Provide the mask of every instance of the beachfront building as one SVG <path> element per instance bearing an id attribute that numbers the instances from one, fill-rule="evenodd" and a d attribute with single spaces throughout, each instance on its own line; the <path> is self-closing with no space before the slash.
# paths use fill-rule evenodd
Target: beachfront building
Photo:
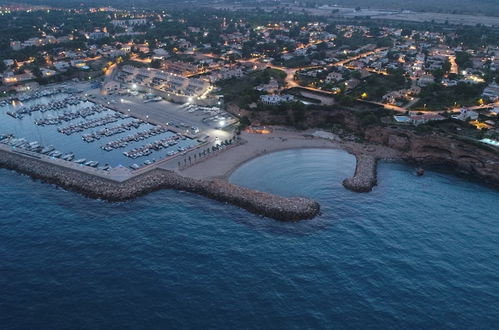
<path id="1" fill-rule="evenodd" d="M 29 81 L 35 78 L 33 74 L 30 72 L 26 72 L 19 74 L 13 74 L 11 71 L 3 76 L 3 84 L 7 85 L 21 83 Z"/>
<path id="2" fill-rule="evenodd" d="M 207 81 L 195 78 L 187 78 L 170 72 L 166 72 L 162 70 L 149 68 L 139 68 L 127 65 L 122 68 L 122 70 L 118 76 L 118 80 L 130 84 L 147 88 L 151 88 L 168 93 L 192 97 L 199 97 L 206 93 L 209 89 L 210 85 Z"/>

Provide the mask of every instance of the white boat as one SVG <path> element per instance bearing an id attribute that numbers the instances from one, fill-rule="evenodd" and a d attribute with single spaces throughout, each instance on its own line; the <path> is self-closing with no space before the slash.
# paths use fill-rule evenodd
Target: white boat
<path id="1" fill-rule="evenodd" d="M 151 98 L 144 100 L 144 103 L 155 102 L 157 102 L 162 101 L 162 97 L 158 96 L 158 97 Z"/>

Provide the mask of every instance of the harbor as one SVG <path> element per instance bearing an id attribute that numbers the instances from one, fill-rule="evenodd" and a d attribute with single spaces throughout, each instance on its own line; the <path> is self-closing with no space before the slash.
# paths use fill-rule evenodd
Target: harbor
<path id="1" fill-rule="evenodd" d="M 178 130 L 174 127 L 147 120 L 147 118 L 139 118 L 127 111 L 121 111 L 104 102 L 99 104 L 99 100 L 91 100 L 80 90 L 74 88 L 60 87 L 20 95 L 15 98 L 5 99 L 0 102 L 0 143 L 10 147 L 24 150 L 83 165 L 107 170 L 114 167 L 123 167 L 134 170 L 196 148 L 201 144 L 195 137 L 192 130 Z"/>

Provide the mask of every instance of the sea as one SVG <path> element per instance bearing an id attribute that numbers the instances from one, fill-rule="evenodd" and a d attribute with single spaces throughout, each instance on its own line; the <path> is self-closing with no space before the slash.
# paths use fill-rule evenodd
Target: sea
<path id="1" fill-rule="evenodd" d="M 499 322 L 499 191 L 446 173 L 430 171 L 420 178 L 414 174 L 414 168 L 403 164 L 383 162 L 379 167 L 378 186 L 370 193 L 359 194 L 343 189 L 341 181 L 355 172 L 355 158 L 342 150 L 307 149 L 277 152 L 252 160 L 236 170 L 230 178 L 231 182 L 252 188 L 288 196 L 307 196 L 320 202 L 323 212 L 315 219 L 298 222 L 281 222 L 251 214 L 239 208 L 185 192 L 163 190 L 127 202 L 111 203 L 87 198 L 6 170 L 0 171 L 0 329 L 397 329 L 498 329 Z"/>

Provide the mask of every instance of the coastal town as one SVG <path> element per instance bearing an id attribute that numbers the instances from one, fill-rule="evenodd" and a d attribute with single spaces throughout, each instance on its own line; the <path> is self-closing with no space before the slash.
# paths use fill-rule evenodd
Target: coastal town
<path id="1" fill-rule="evenodd" d="M 499 0 L 0 0 L 0 330 L 105 329 L 238 329 L 259 330 L 370 329 L 439 330 L 499 328 Z"/>
<path id="2" fill-rule="evenodd" d="M 478 154 L 483 149 L 497 156 L 499 145 L 499 24 L 468 26 L 434 22 L 397 22 L 372 18 L 358 8 L 340 17 L 336 8 L 318 7 L 321 13 L 328 11 L 331 15 L 316 15 L 284 7 L 231 9 L 213 6 L 193 10 L 172 8 L 160 10 L 117 9 L 110 7 L 68 9 L 52 7 L 10 5 L 0 7 L 0 20 L 6 32 L 1 38 L 0 67 L 2 82 L 0 86 L 0 150 L 121 183 L 156 170 L 193 175 L 199 179 L 223 177 L 235 166 L 258 154 L 293 147 L 277 132 L 293 128 L 295 136 L 312 137 L 314 142 L 296 142 L 298 146 L 321 147 L 326 143 L 349 150 L 358 157 L 358 172 L 344 183 L 345 187 L 358 191 L 370 191 L 376 183 L 376 159 L 400 158 L 407 160 L 424 159 L 408 149 L 411 141 L 416 141 L 418 134 L 441 135 L 471 144 Z M 398 130 L 379 142 L 367 133 L 378 128 Z M 283 142 L 278 147 L 253 136 L 261 136 Z M 381 146 L 365 148 L 362 143 L 377 143 L 396 150 L 388 151 Z M 232 158 L 231 166 L 209 165 Z M 201 175 L 200 167 L 217 174 Z M 491 159 L 474 159 L 473 164 L 485 162 Z M 482 177 L 489 177 L 490 168 L 485 168 Z M 420 153 L 438 150 L 421 148 Z M 459 150 L 448 155 L 463 155 Z"/>

